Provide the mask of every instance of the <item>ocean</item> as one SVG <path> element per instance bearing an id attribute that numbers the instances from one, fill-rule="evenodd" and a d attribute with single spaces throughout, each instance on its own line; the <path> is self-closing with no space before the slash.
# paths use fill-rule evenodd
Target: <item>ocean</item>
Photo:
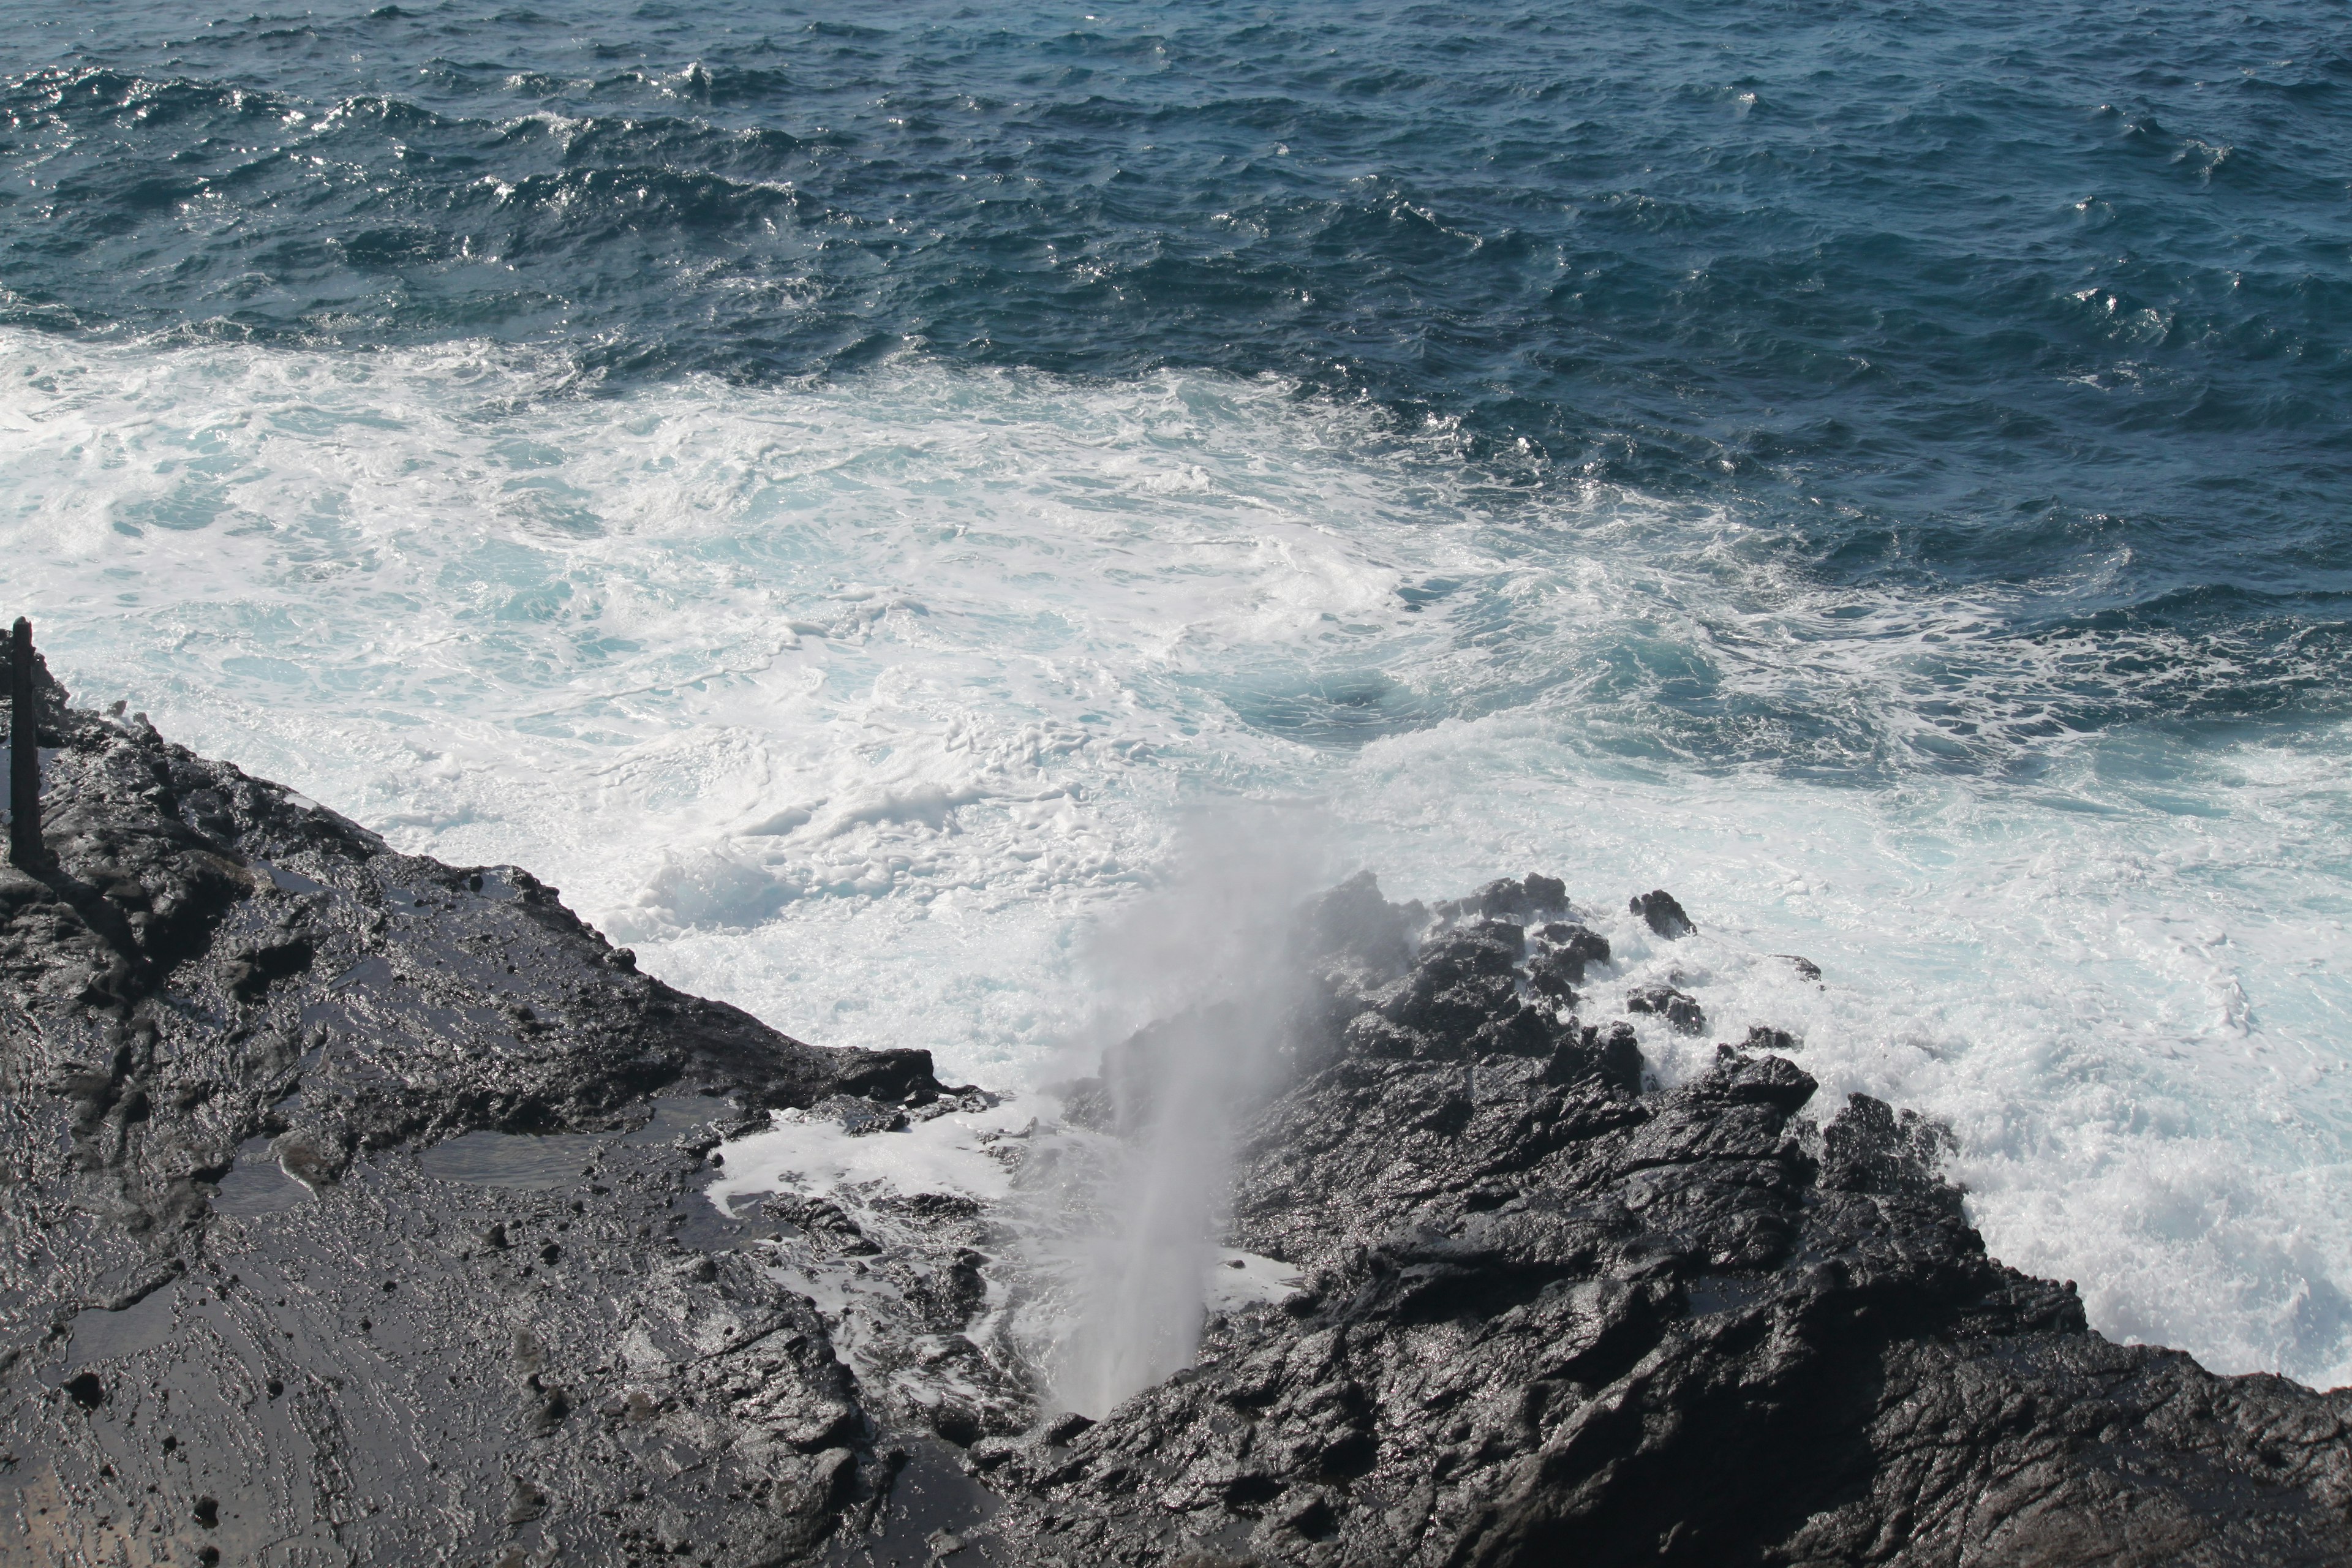
<path id="1" fill-rule="evenodd" d="M 1010 1087 L 1062 1069 L 1111 1019 L 1094 933 L 1151 905 L 1188 842 L 1279 824 L 1280 854 L 1428 900 L 1533 869 L 1560 876 L 1619 948 L 1591 1006 L 1672 969 L 1708 1009 L 1701 1041 L 1642 1028 L 1669 1081 L 1758 1022 L 1793 1029 L 1826 1100 L 1865 1090 L 1948 1121 L 1973 1217 L 2006 1262 L 2078 1283 L 2095 1328 L 2328 1386 L 2352 1381 L 2352 17 L 2341 3 L 2010 6 L 1246 5 L 394 5 L 247 13 L 160 1 L 13 8 L 0 76 L 0 523 L 9 595 L 79 700 L 145 710 L 173 739 L 298 788 L 418 853 L 532 868 L 652 972 L 821 1044 L 928 1047 L 949 1076 Z M 1622 911 L 1648 888 L 1674 890 L 1702 930 L 1669 946 Z"/>

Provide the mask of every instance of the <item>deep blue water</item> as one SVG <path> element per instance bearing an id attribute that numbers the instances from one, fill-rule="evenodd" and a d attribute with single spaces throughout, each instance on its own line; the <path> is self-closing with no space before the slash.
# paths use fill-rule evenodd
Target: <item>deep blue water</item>
<path id="1" fill-rule="evenodd" d="M 7 48 L 0 173 L 0 318 L 68 334 L 184 334 L 341 346 L 488 337 L 558 347 L 593 393 L 701 370 L 749 381 L 845 374 L 903 355 L 1116 378 L 1169 366 L 1280 374 L 1299 389 L 1454 424 L 1496 497 L 1596 479 L 1750 509 L 1791 565 L 1822 579 L 1934 593 L 1996 585 L 2010 635 L 2063 645 L 2069 686 L 2024 728 L 2055 733 L 2125 721 L 2297 721 L 2346 710 L 2352 558 L 2352 11 L 2329 4 L 1868 6 L 1629 4 L 1547 8 L 1391 5 L 810 7 L 751 4 L 338 6 L 239 16 L 168 3 L 18 9 Z"/>

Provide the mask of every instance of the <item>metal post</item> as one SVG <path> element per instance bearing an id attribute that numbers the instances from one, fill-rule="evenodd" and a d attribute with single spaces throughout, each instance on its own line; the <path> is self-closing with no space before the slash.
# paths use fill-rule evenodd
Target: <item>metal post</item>
<path id="1" fill-rule="evenodd" d="M 38 732 L 34 654 L 29 620 L 19 616 L 14 625 L 11 655 L 11 825 L 10 860 L 21 869 L 37 872 L 46 868 L 47 857 L 40 826 Z"/>

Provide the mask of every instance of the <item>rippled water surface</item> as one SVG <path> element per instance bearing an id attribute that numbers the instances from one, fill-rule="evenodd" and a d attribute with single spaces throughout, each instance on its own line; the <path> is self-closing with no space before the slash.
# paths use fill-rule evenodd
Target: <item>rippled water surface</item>
<path id="1" fill-rule="evenodd" d="M 176 4 L 19 11 L 0 62 L 0 526 L 11 585 L 68 682 L 446 858 L 530 863 L 657 972 L 828 1043 L 929 1045 L 954 1073 L 1020 1079 L 1093 1026 L 1087 933 L 1165 878 L 1172 843 L 1229 799 L 1283 802 L 1330 862 L 1423 897 L 1532 867 L 1612 911 L 1634 887 L 1672 886 L 1705 929 L 1670 956 L 1618 920 L 1623 983 L 1674 963 L 1730 1038 L 1751 1019 L 1798 1027 L 1827 1089 L 1880 1092 L 1951 1120 L 1978 1220 L 2011 1262 L 2079 1281 L 2100 1327 L 2325 1383 L 2351 1380 L 2351 798 L 2343 763 L 2352 722 L 2352 25 L 2340 6 L 1186 6 L 816 8 L 606 4 L 338 7 L 236 16 Z M 1828 969 L 1818 991 L 1766 955 L 1793 950 Z"/>

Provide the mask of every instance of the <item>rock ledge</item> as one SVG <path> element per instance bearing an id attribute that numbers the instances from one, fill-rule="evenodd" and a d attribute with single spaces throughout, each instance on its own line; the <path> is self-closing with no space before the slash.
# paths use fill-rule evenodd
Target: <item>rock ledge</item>
<path id="1" fill-rule="evenodd" d="M 982 1324 L 1007 1232 L 970 1198 L 902 1194 L 863 1217 L 818 1194 L 782 1194 L 734 1219 L 702 1196 L 721 1142 L 786 1108 L 880 1139 L 989 1096 L 937 1083 L 926 1053 L 823 1050 L 648 979 L 523 870 L 414 858 L 303 798 L 165 742 L 143 719 L 73 710 L 52 682 L 43 689 L 50 872 L 0 871 L 0 1555 L 14 1563 L 786 1563 L 809 1560 L 1172 1564 L 2312 1564 L 2352 1562 L 2352 1394 L 2207 1373 L 2180 1352 L 2112 1344 L 2087 1329 L 2074 1291 L 1994 1262 L 1937 1170 L 1938 1131 L 1866 1097 L 1822 1107 L 1785 1035 L 1759 1026 L 1695 1081 L 1658 1089 L 1624 1021 L 1579 1017 L 1607 947 L 1550 878 L 1500 883 L 1434 910 L 1392 905 L 1361 877 L 1309 910 L 1300 960 L 1314 982 L 1286 1036 L 1285 1081 L 1248 1113 L 1226 1241 L 1299 1271 L 1302 1290 L 1213 1316 L 1197 1364 L 1095 1422 L 1053 1414 Z M 785 1285 L 792 1259 L 835 1259 L 895 1304 L 853 1354 L 837 1311 Z M 1149 1030 L 1067 1097 L 1072 1116 L 1116 1131 L 1157 1048 Z M 947 1367 L 971 1400 L 914 1399 L 876 1367 Z M 1698 1001 L 1670 986 L 1631 999 L 1687 1034 L 1706 1029 Z M 1663 941 L 1694 923 L 1661 889 L 1633 906 Z"/>

